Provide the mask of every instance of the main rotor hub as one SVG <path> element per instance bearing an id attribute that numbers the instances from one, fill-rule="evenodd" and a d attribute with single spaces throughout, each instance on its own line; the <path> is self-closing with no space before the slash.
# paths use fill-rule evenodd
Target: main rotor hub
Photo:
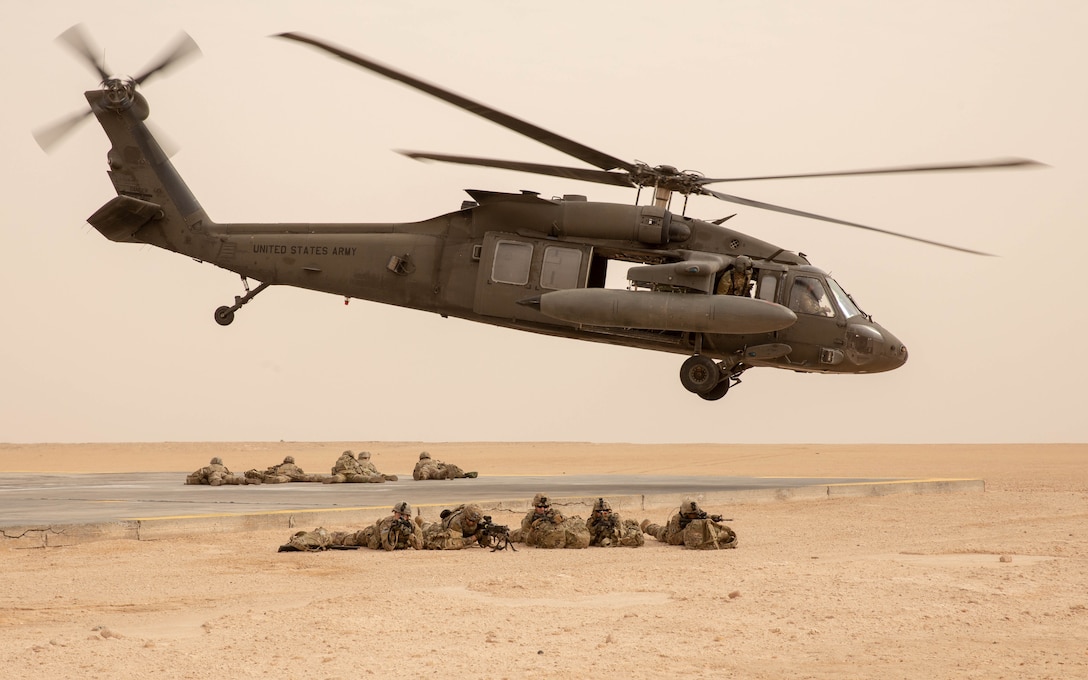
<path id="1" fill-rule="evenodd" d="M 668 165 L 660 165 L 651 167 L 647 164 L 640 162 L 635 165 L 635 171 L 628 174 L 631 182 L 640 187 L 653 187 L 661 190 L 680 193 L 686 195 L 697 192 L 701 186 L 702 174 L 690 171 L 679 171 L 676 167 Z"/>

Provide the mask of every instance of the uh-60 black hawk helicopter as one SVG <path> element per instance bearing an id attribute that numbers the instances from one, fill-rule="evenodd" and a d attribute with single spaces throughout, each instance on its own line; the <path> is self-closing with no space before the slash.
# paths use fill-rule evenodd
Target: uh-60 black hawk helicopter
<path id="1" fill-rule="evenodd" d="M 323 41 L 292 32 L 277 37 L 303 43 L 438 98 L 588 163 L 592 169 L 429 153 L 401 152 L 413 158 L 508 169 L 653 191 L 651 205 L 599 203 L 576 194 L 548 199 L 531 192 L 513 193 L 473 190 L 458 210 L 422 222 L 366 224 L 219 224 L 209 218 L 145 125 L 150 107 L 135 87 L 199 49 L 186 34 L 162 61 L 135 78 L 111 76 L 78 25 L 59 38 L 87 60 L 102 79 L 101 88 L 84 93 L 91 109 L 35 135 L 44 149 L 92 112 L 113 144 L 106 159 L 117 195 L 87 220 L 110 240 L 154 245 L 241 274 L 245 294 L 215 311 L 216 322 L 228 326 L 239 309 L 272 284 L 293 286 L 537 333 L 687 355 L 679 373 L 684 388 L 706 400 L 718 400 L 753 366 L 826 373 L 876 373 L 901 367 L 909 356 L 903 343 L 864 312 L 833 278 L 800 255 L 715 222 L 696 219 L 668 210 L 673 194 L 711 196 L 723 201 L 870 230 L 976 254 L 984 253 L 722 193 L 707 186 L 729 181 L 1005 168 L 1036 164 L 1022 159 L 758 177 L 714 178 L 668 166 L 621 160 Z M 608 269 L 630 262 L 625 288 L 606 288 Z"/>

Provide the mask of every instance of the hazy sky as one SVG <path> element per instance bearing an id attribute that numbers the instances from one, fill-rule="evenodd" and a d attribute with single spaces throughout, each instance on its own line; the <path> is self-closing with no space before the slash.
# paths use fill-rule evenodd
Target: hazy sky
<path id="1" fill-rule="evenodd" d="M 208 440 L 543 440 L 665 442 L 1086 442 L 1084 343 L 1088 327 L 1081 260 L 1088 249 L 1088 41 L 1088 5 L 1081 0 L 844 1 L 552 2 L 18 2 L 0 2 L 0 68 L 9 93 L 0 120 L 3 160 L 0 166 L 0 442 Z M 180 149 L 173 162 L 215 221 L 414 222 L 458 208 L 468 188 L 589 194 L 590 199 L 630 204 L 635 191 L 502 171 L 417 163 L 393 152 L 403 148 L 575 165 L 573 159 L 417 92 L 270 34 L 296 30 L 324 38 L 621 158 L 702 171 L 713 176 L 806 172 L 1019 156 L 1049 164 L 1038 170 L 777 181 L 728 185 L 729 193 L 996 253 L 993 258 L 968 255 L 838 226 L 696 198 L 687 213 L 710 220 L 737 212 L 731 226 L 810 257 L 910 348 L 910 361 L 900 370 L 874 376 L 821 376 L 758 368 L 721 402 L 704 402 L 679 386 L 680 356 L 550 338 L 297 289 L 269 288 L 224 328 L 213 322 L 213 310 L 242 292 L 238 275 L 152 247 L 108 242 L 84 220 L 115 194 L 106 174 L 107 139 L 93 118 L 48 156 L 37 147 L 31 131 L 78 110 L 97 79 L 53 38 L 82 21 L 117 73 L 138 73 L 183 29 L 200 45 L 204 56 L 146 84 L 152 120 Z"/>

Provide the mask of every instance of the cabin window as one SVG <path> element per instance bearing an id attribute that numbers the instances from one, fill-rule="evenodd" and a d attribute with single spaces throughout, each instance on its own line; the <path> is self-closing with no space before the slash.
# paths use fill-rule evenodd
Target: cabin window
<path id="1" fill-rule="evenodd" d="M 774 272 L 761 272 L 758 277 L 759 285 L 757 295 L 758 298 L 772 302 L 776 302 L 776 298 L 779 279 L 778 275 Z"/>
<path id="2" fill-rule="evenodd" d="M 578 288 L 582 261 L 582 254 L 580 250 L 565 247 L 549 246 L 544 251 L 541 267 L 540 287 L 556 290 Z"/>
<path id="3" fill-rule="evenodd" d="M 790 293 L 789 308 L 798 313 L 827 317 L 834 317 L 835 313 L 827 294 L 818 278 L 809 276 L 797 276 L 794 280 Z"/>
<path id="4" fill-rule="evenodd" d="M 522 286 L 528 284 L 533 251 L 533 245 L 521 242 L 500 240 L 496 244 L 495 256 L 492 267 L 492 280 L 496 282 Z"/>

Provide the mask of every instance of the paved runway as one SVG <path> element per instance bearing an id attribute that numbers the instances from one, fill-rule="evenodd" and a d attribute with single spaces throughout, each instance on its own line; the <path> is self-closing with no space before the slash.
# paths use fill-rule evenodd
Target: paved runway
<path id="1" fill-rule="evenodd" d="M 473 501 L 526 500 L 541 491 L 559 497 L 623 496 L 676 494 L 677 503 L 684 494 L 749 489 L 789 489 L 828 484 L 888 482 L 893 480 L 758 478 L 686 476 L 651 477 L 606 475 L 489 477 L 436 481 L 402 480 L 380 484 L 339 484 L 297 483 L 215 487 L 183 485 L 184 476 L 177 473 L 129 473 L 121 474 L 9 474 L 0 476 L 0 527 L 39 524 L 71 524 L 213 514 L 371 507 L 390 507 L 401 499 L 422 506 Z"/>
<path id="2" fill-rule="evenodd" d="M 574 475 L 550 476 L 514 476 L 434 481 L 403 480 L 378 484 L 337 484 L 299 483 L 212 487 L 183 485 L 184 473 L 68 474 L 8 473 L 0 476 L 0 537 L 20 541 L 29 547 L 114 538 L 152 539 L 198 531 L 235 531 L 261 528 L 357 525 L 388 513 L 393 504 L 405 499 L 432 520 L 442 508 L 470 501 L 479 502 L 502 523 L 524 512 L 534 494 L 545 491 L 574 514 L 585 513 L 595 497 L 607 497 L 617 510 L 658 511 L 664 520 L 668 509 L 690 494 L 718 508 L 736 503 L 898 493 L 934 493 L 984 489 L 982 480 L 947 480 L 767 478 L 686 476 Z"/>

